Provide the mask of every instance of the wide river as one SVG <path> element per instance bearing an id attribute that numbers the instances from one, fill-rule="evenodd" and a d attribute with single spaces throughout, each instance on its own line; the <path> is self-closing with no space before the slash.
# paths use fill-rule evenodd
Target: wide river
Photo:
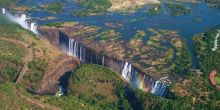
<path id="1" fill-rule="evenodd" d="M 113 13 L 109 13 L 104 15 L 90 16 L 78 17 L 80 16 L 73 16 L 72 13 L 76 10 L 81 9 L 75 2 L 66 0 L 65 7 L 64 11 L 62 13 L 54 14 L 49 13 L 46 11 L 31 11 L 27 13 L 29 16 L 34 18 L 38 24 L 42 25 L 51 22 L 66 21 L 70 21 L 81 22 L 86 24 L 98 26 L 105 30 L 108 29 L 113 29 L 122 34 L 124 40 L 128 40 L 135 34 L 136 30 L 143 30 L 149 35 L 151 34 L 147 30 L 148 28 L 165 29 L 178 31 L 181 36 L 186 40 L 188 47 L 192 54 L 193 62 L 193 68 L 197 68 L 198 66 L 195 53 L 193 49 L 192 36 L 199 33 L 204 32 L 206 29 L 214 27 L 220 24 L 220 10 L 208 7 L 205 2 L 198 3 L 197 5 L 190 4 L 186 4 L 192 11 L 192 13 L 188 15 L 176 16 L 172 16 L 170 12 L 164 4 L 163 6 L 163 12 L 158 15 L 149 15 L 141 9 L 135 13 L 129 14 Z M 39 7 L 40 4 L 48 3 L 54 1 L 64 1 L 62 0 L 46 0 L 48 1 L 42 0 L 23 0 L 18 5 L 24 5 L 36 7 Z M 121 25 L 123 26 L 114 28 L 106 26 L 105 23 L 112 23 L 110 22 L 123 24 Z M 57 17 L 53 20 L 43 20 L 39 18 L 45 18 L 49 16 Z M 201 17 L 201 21 L 197 22 L 194 19 L 198 17 Z"/>

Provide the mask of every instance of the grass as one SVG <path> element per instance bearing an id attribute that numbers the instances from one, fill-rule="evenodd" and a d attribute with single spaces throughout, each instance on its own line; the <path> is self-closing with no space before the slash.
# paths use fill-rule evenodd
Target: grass
<path id="1" fill-rule="evenodd" d="M 18 98 L 14 91 L 14 84 L 10 82 L 8 82 L 6 83 L 0 84 L 0 95 L 1 99 L 0 104 L 0 109 L 3 110 L 42 110 L 34 106 L 30 105 L 23 101 Z"/>
<path id="2" fill-rule="evenodd" d="M 1 75 L 0 82 L 10 81 L 8 80 L 12 81 L 14 80 L 16 75 L 17 75 L 18 69 L 19 66 L 20 68 L 22 61 L 21 63 L 22 59 L 23 55 L 24 57 L 25 51 L 22 47 L 18 46 L 17 45 L 7 41 L 0 40 L 0 77 Z"/>
<path id="3" fill-rule="evenodd" d="M 68 94 L 74 95 L 76 97 L 89 103 L 89 104 L 98 106 L 103 108 L 104 109 L 110 109 L 112 106 L 114 109 L 114 103 L 117 105 L 119 103 L 120 97 L 118 97 L 118 93 L 116 92 L 118 87 L 125 87 L 123 82 L 122 80 L 117 73 L 115 73 L 103 67 L 96 65 L 83 65 L 74 71 L 70 79 L 69 84 L 69 90 Z"/>
<path id="4" fill-rule="evenodd" d="M 58 13 L 63 11 L 64 9 L 64 3 L 60 2 L 53 2 L 40 6 L 44 8 L 43 9 L 49 12 L 54 13 Z"/>
<path id="5" fill-rule="evenodd" d="M 220 85 L 220 77 L 218 76 L 217 76 L 213 79 L 215 79 L 217 85 Z"/>

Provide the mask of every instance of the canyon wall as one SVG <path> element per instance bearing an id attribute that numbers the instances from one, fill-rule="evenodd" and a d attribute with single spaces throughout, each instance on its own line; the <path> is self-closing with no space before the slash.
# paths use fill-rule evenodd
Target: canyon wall
<path id="1" fill-rule="evenodd" d="M 39 26 L 39 31 L 43 37 L 47 38 L 51 43 L 57 46 L 66 53 L 71 56 L 73 56 L 79 59 L 81 63 L 92 64 L 96 64 L 104 66 L 109 68 L 113 71 L 120 74 L 128 83 L 146 92 L 150 92 L 156 95 L 161 96 L 165 96 L 168 91 L 167 86 L 168 85 L 164 83 L 160 80 L 153 77 L 146 73 L 145 73 L 130 63 L 125 60 L 118 58 L 112 53 L 107 53 L 103 52 L 100 48 L 102 48 L 101 46 L 97 46 L 94 42 L 90 43 L 84 41 L 80 41 L 80 39 L 75 38 L 70 35 L 68 35 L 64 32 L 62 30 L 52 29 L 40 28 Z"/>
<path id="2" fill-rule="evenodd" d="M 80 65 L 80 61 L 79 63 L 78 59 L 72 57 L 66 56 L 61 56 L 60 58 L 53 62 L 53 64 L 50 64 L 48 68 L 47 68 L 44 76 L 42 80 L 39 88 L 38 89 L 37 93 L 42 94 L 53 93 L 58 90 L 58 83 L 60 82 L 58 82 L 61 76 L 62 76 L 67 72 L 71 71 L 75 68 Z"/>

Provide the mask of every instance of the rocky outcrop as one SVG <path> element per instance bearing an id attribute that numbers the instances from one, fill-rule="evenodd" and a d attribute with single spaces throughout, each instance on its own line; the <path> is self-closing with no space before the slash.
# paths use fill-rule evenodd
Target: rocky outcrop
<path id="1" fill-rule="evenodd" d="M 48 42 L 49 40 L 51 44 L 58 46 L 59 44 L 59 32 L 56 30 L 46 29 L 45 27 L 44 31 L 41 31 L 41 35 L 46 35 L 48 36 L 43 36 L 48 39 Z"/>
<path id="2" fill-rule="evenodd" d="M 74 69 L 75 68 L 80 65 L 79 61 L 76 59 L 72 57 L 66 56 L 61 56 L 60 58 L 53 62 L 53 64 L 50 64 L 46 71 L 44 76 L 41 82 L 40 87 L 40 89 L 39 87 L 37 93 L 41 94 L 50 93 L 55 93 L 58 89 L 58 84 L 59 78 L 65 74 L 65 73 L 70 71 Z"/>

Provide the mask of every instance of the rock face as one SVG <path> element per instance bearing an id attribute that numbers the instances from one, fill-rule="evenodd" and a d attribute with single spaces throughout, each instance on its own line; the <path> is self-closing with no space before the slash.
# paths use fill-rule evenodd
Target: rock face
<path id="1" fill-rule="evenodd" d="M 150 92 L 159 96 L 165 96 L 168 91 L 167 86 L 168 84 L 163 82 L 166 82 L 166 77 L 165 77 L 161 80 L 165 81 L 158 80 L 162 77 L 152 76 L 148 73 L 143 71 L 129 62 L 124 59 L 123 54 L 123 47 L 119 47 L 125 43 L 121 42 L 117 42 L 112 45 L 113 44 L 108 44 L 108 42 L 104 43 L 102 43 L 89 39 L 85 36 L 76 36 L 76 35 L 72 33 L 75 31 L 82 30 L 82 28 L 71 27 L 67 28 L 57 28 L 39 27 L 39 30 L 42 36 L 48 39 L 52 44 L 57 46 L 62 50 L 68 54 L 68 55 L 77 57 L 82 63 L 95 64 L 102 65 L 109 68 L 113 71 L 118 73 L 127 81 L 131 84 L 147 92 Z M 113 46 L 118 46 L 118 48 L 117 48 Z"/>
<path id="2" fill-rule="evenodd" d="M 49 65 L 41 82 L 40 87 L 37 92 L 38 93 L 42 94 L 49 93 L 53 93 L 58 90 L 58 82 L 57 82 L 61 76 L 63 76 L 65 73 L 70 71 L 77 67 L 81 63 L 78 61 L 79 60 L 72 57 L 66 56 L 61 56 L 60 58 L 55 61 L 54 62 L 53 64 Z"/>

